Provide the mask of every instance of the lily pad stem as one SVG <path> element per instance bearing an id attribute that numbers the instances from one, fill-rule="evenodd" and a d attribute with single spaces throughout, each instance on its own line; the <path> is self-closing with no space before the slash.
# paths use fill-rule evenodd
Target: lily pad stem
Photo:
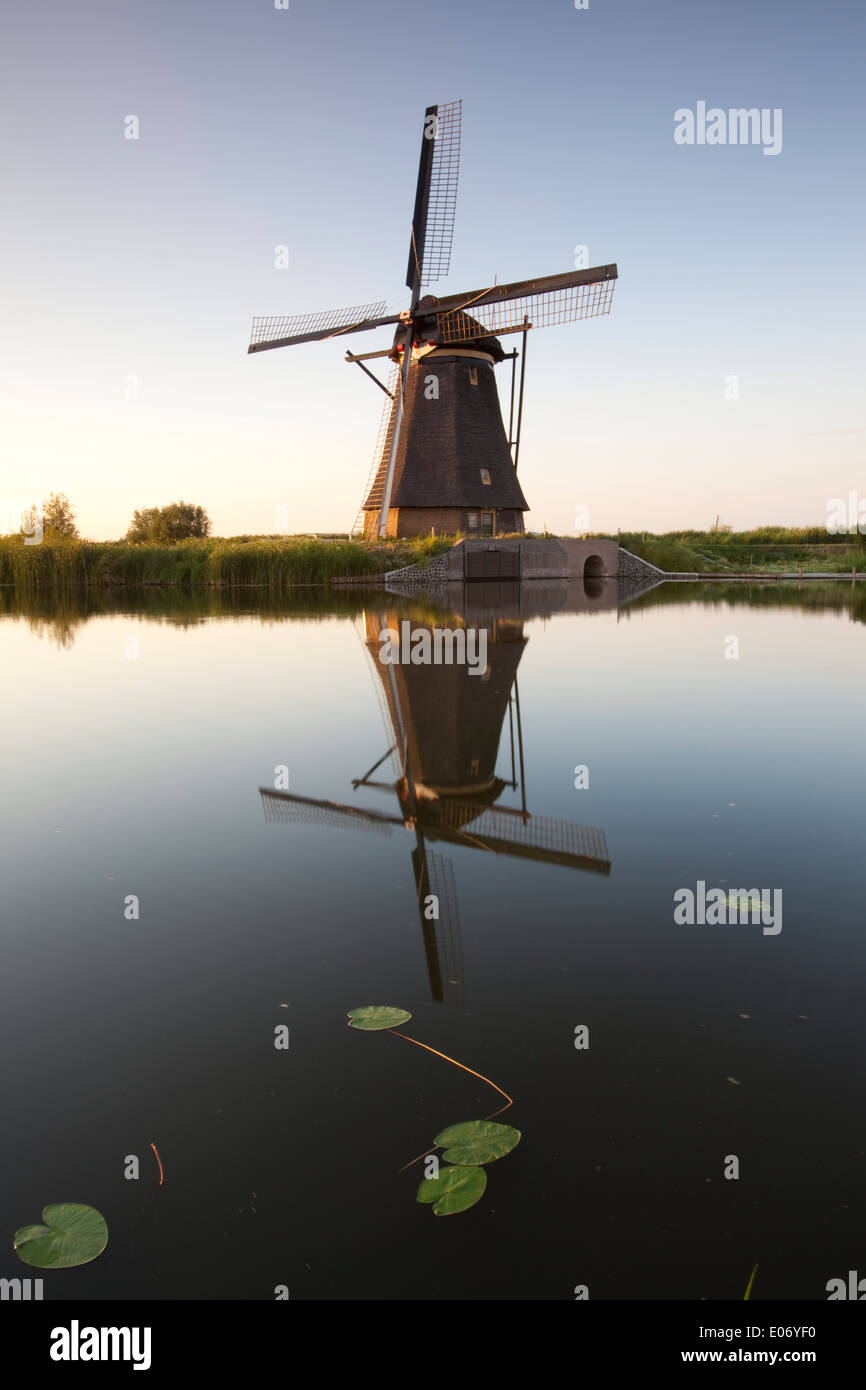
<path id="1" fill-rule="evenodd" d="M 412 1038 L 393 1029 L 386 1030 L 430 1052 L 483 1081 L 504 1097 L 507 1104 L 484 1119 L 491 1119 L 507 1110 L 513 1103 L 512 1098 L 488 1078 L 424 1043 Z M 435 1152 L 439 1146 L 435 1145 L 408 1163 L 400 1171 L 404 1171 L 431 1153 Z"/>

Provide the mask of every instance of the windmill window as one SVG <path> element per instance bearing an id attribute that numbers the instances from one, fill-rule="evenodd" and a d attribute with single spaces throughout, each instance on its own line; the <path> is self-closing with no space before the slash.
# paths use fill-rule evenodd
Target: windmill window
<path id="1" fill-rule="evenodd" d="M 474 512 L 468 513 L 467 522 L 468 528 L 477 528 L 478 524 L 478 515 Z"/>
<path id="2" fill-rule="evenodd" d="M 469 370 L 469 378 L 470 384 L 476 386 L 478 383 L 477 368 L 472 366 Z"/>
<path id="3" fill-rule="evenodd" d="M 485 468 L 480 469 L 481 481 L 486 486 L 491 486 L 491 479 L 489 470 Z"/>

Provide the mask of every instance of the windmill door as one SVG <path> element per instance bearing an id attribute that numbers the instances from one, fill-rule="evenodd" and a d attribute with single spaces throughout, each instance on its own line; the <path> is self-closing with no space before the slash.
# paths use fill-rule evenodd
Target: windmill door
<path id="1" fill-rule="evenodd" d="M 498 548 L 492 546 L 486 549 L 470 550 L 465 551 L 464 576 L 466 580 L 479 581 L 520 581 L 520 554 L 519 547 L 509 548 Z"/>

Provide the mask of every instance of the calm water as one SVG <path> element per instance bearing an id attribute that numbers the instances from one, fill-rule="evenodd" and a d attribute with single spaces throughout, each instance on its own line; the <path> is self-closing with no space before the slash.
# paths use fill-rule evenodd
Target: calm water
<path id="1" fill-rule="evenodd" d="M 279 1283 L 296 1299 L 567 1299 L 584 1283 L 593 1299 L 741 1299 L 753 1264 L 760 1266 L 753 1299 L 826 1298 L 825 1283 L 866 1261 L 863 836 L 863 710 L 866 669 L 866 595 L 841 587 L 726 589 L 666 585 L 623 607 L 611 585 L 537 598 L 477 591 L 450 612 L 380 594 L 310 595 L 277 608 L 246 599 L 107 599 L 24 606 L 0 589 L 3 1140 L 1 1277 L 27 1273 L 11 1252 L 11 1235 L 53 1201 L 86 1201 L 106 1214 L 110 1246 L 91 1266 L 46 1274 L 46 1298 L 271 1299 Z M 368 1002 L 398 1005 L 414 1015 L 403 1031 L 488 1077 L 515 1099 L 505 1119 L 523 1131 L 520 1147 L 490 1168 L 486 1196 L 469 1213 L 442 1219 L 414 1200 L 423 1165 L 400 1172 L 448 1124 L 489 1114 L 501 1101 L 483 1082 L 395 1036 L 347 1029 L 347 1010 Z M 488 670 L 482 679 L 459 667 L 386 667 L 376 658 L 379 629 L 403 621 L 484 628 Z M 674 923 L 674 892 L 697 885 L 783 890 L 783 930 Z M 262 797 L 280 765 L 288 769 L 290 798 Z M 440 921 L 425 922 L 418 892 L 440 897 Z M 140 1157 L 140 1180 L 124 1179 L 125 1156 Z M 739 1180 L 724 1179 L 726 1155 L 739 1157 Z M 289 1027 L 289 1050 L 274 1048 L 277 1026 Z M 574 1048 L 577 1026 L 589 1027 L 589 1049 Z M 139 920 L 124 916 L 128 896 L 139 898 Z"/>

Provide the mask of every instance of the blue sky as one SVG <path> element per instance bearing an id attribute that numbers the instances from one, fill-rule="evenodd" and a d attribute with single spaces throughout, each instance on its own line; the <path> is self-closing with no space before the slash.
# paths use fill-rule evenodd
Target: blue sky
<path id="1" fill-rule="evenodd" d="M 866 10 L 858 0 L 730 0 L 593 0 L 579 12 L 571 1 L 415 0 L 292 0 L 286 12 L 267 0 L 84 0 L 76 5 L 7 0 L 0 21 L 0 174 L 3 190 L 0 358 L 0 502 L 67 491 L 85 535 L 122 535 L 134 508 L 184 498 L 207 506 L 219 534 L 276 530 L 277 508 L 287 507 L 290 530 L 345 529 L 356 515 L 384 398 L 332 342 L 247 357 L 250 318 L 383 300 L 400 309 L 424 107 L 463 97 L 463 149 L 450 278 L 431 288 L 442 293 L 572 268 L 576 245 L 588 245 L 591 265 L 616 260 L 620 274 L 610 317 L 532 332 L 520 472 L 533 526 L 571 532 L 577 506 L 587 506 L 593 530 L 691 526 L 823 523 L 827 499 L 865 488 L 863 80 Z M 782 108 L 782 152 L 765 157 L 760 146 L 677 146 L 673 113 L 701 102 L 720 107 Z M 389 345 L 386 331 L 351 340 L 359 352 Z M 274 269 L 274 246 L 289 246 L 289 269 Z M 139 117 L 139 139 L 124 139 L 126 116 Z"/>

